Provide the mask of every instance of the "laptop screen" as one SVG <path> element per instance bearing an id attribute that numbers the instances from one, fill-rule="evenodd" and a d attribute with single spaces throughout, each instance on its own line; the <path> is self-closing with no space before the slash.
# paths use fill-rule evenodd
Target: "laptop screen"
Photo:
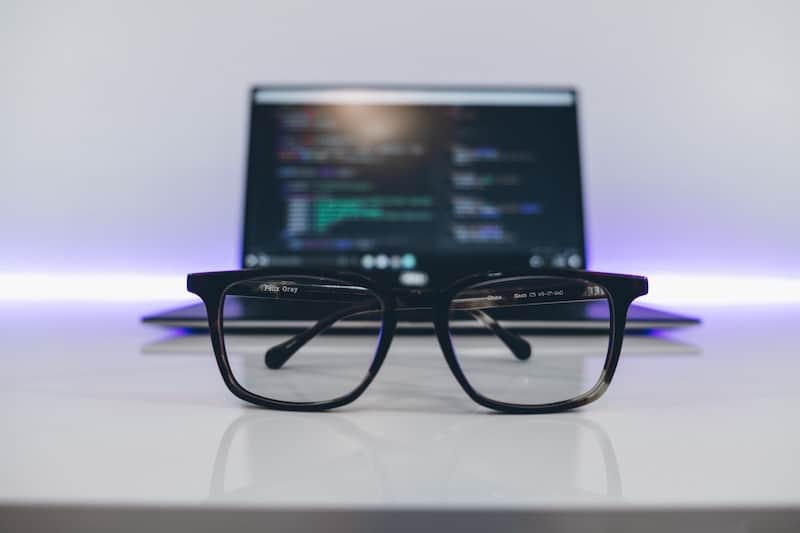
<path id="1" fill-rule="evenodd" d="M 573 90 L 537 89 L 262 87 L 252 90 L 250 137 L 243 257 L 244 267 L 275 266 L 369 270 L 403 285 L 421 285 L 445 271 L 460 270 L 468 260 L 472 268 L 585 267 L 585 260 L 576 98 Z"/>

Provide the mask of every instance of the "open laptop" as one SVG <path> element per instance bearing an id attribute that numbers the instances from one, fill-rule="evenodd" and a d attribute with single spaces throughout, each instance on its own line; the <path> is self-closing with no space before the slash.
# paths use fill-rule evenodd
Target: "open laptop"
<path id="1" fill-rule="evenodd" d="M 264 266 L 320 268 L 366 272 L 390 285 L 412 287 L 438 287 L 462 274 L 501 269 L 514 270 L 544 267 L 588 269 L 585 241 L 576 91 L 569 88 L 507 88 L 356 86 L 263 86 L 251 90 L 249 148 L 241 266 L 247 268 Z M 596 302 L 577 314 L 549 316 L 547 320 L 524 321 L 510 309 L 502 319 L 508 326 L 554 329 L 588 329 L 607 326 L 607 307 Z M 699 323 L 697 319 L 635 305 L 630 309 L 627 326 L 631 331 L 671 328 Z M 280 320 L 265 319 L 262 311 L 256 320 L 244 307 L 238 313 L 226 312 L 226 328 L 305 328 L 314 323 L 314 317 L 282 315 Z M 207 328 L 205 309 L 199 304 L 144 317 L 144 322 L 183 328 Z M 430 317 L 416 311 L 399 317 L 399 328 L 429 327 Z M 478 321 L 460 326 L 484 328 Z M 365 327 L 364 321 L 352 321 L 352 327 Z"/>

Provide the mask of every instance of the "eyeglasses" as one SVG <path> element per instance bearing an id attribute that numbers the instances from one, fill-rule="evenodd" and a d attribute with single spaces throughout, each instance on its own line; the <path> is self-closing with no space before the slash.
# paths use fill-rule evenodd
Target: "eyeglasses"
<path id="1" fill-rule="evenodd" d="M 225 384 L 236 397 L 260 406 L 293 411 L 318 411 L 346 405 L 359 397 L 373 380 L 384 362 L 398 324 L 406 314 L 424 313 L 433 324 L 439 344 L 449 368 L 467 395 L 480 405 L 503 412 L 520 413 L 552 413 L 587 405 L 601 396 L 612 380 L 620 355 L 628 308 L 634 299 L 648 292 L 646 277 L 567 270 L 539 270 L 523 272 L 491 272 L 464 277 L 444 289 L 389 289 L 366 276 L 354 273 L 266 268 L 260 269 L 189 274 L 187 288 L 205 302 L 214 353 Z M 278 327 L 295 328 L 284 341 L 265 347 L 257 337 L 238 334 L 233 318 L 245 313 Z M 562 324 L 584 319 L 595 334 L 580 336 L 567 347 L 556 337 L 530 334 L 531 324 Z M 359 330 L 359 335 L 336 335 Z"/>

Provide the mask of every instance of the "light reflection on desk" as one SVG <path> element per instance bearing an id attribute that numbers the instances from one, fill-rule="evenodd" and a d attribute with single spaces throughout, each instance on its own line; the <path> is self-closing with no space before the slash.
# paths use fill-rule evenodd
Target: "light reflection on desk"
<path id="1" fill-rule="evenodd" d="M 439 501 L 472 499 L 484 501 L 533 501 L 566 496 L 584 501 L 621 500 L 623 495 L 618 463 L 611 439 L 601 426 L 575 416 L 531 419 L 508 430 L 508 417 L 486 416 L 471 422 L 457 421 L 443 426 L 421 441 L 395 440 L 373 433 L 368 426 L 345 416 L 322 416 L 309 421 L 302 415 L 295 415 L 293 420 L 282 419 L 278 432 L 272 416 L 258 412 L 243 415 L 232 422 L 221 437 L 210 483 L 209 498 L 215 500 L 290 502 L 303 493 L 311 501 L 323 499 L 343 488 L 365 502 L 406 500 L 419 490 L 417 497 L 424 501 L 425 493 L 435 492 Z M 403 475 L 402 465 L 417 461 L 421 445 L 431 466 L 428 479 L 420 480 L 417 475 Z M 314 424 L 314 440 L 307 439 L 309 423 Z M 558 483 L 540 483 L 544 479 L 558 479 Z"/>

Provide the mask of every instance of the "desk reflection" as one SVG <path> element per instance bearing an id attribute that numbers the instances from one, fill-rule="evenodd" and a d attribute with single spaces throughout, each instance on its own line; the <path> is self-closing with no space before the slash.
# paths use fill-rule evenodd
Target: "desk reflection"
<path id="1" fill-rule="evenodd" d="M 598 424 L 575 416 L 529 417 L 487 416 L 462 418 L 440 425 L 439 430 L 420 438 L 387 429 L 385 423 L 367 420 L 355 421 L 349 415 L 316 415 L 310 421 L 306 415 L 288 415 L 277 420 L 273 413 L 256 412 L 246 414 L 233 421 L 222 435 L 214 463 L 209 492 L 210 500 L 265 501 L 281 503 L 311 503 L 330 500 L 333 494 L 345 500 L 356 499 L 361 502 L 424 501 L 434 498 L 438 501 L 531 502 L 567 497 L 587 502 L 623 499 L 622 485 L 616 453 L 607 432 Z"/>

